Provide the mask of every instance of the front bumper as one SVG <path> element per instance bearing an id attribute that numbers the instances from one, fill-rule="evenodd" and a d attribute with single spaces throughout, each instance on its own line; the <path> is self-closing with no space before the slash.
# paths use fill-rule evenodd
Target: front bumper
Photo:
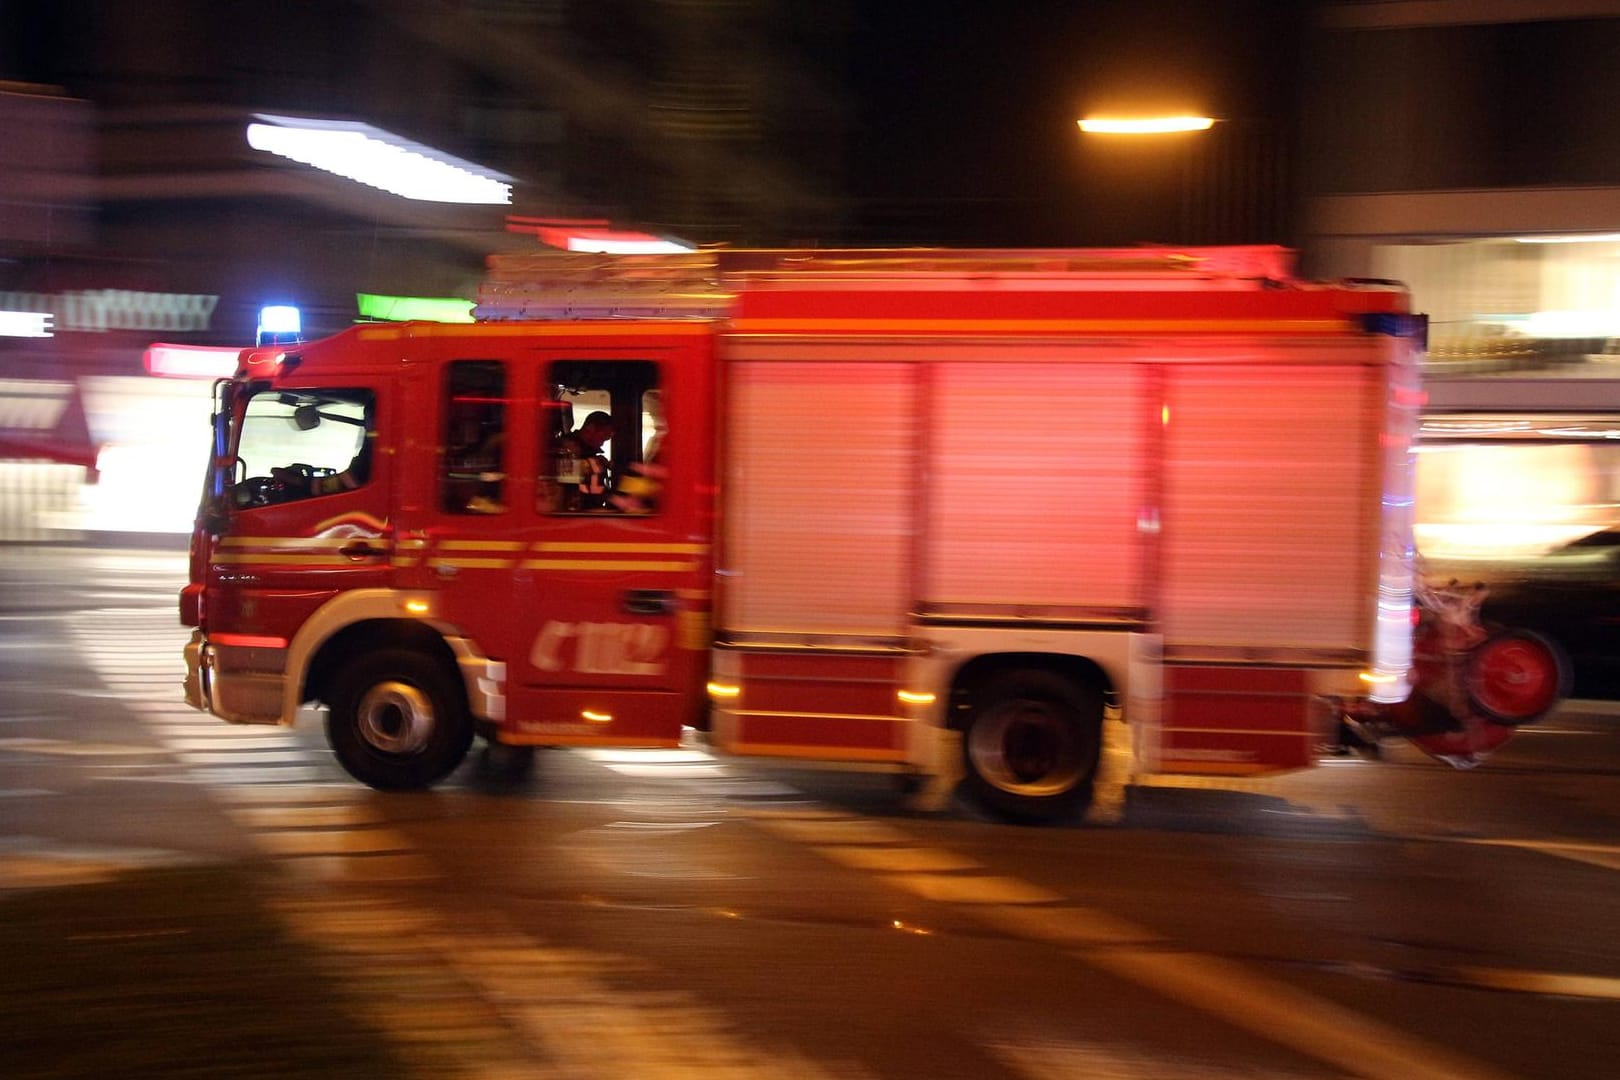
<path id="1" fill-rule="evenodd" d="M 285 650 L 235 647 L 223 648 L 212 644 L 202 630 L 196 629 L 184 649 L 187 671 L 184 683 L 185 700 L 188 705 L 232 723 L 245 724 L 271 724 L 292 723 L 292 718 L 281 717 L 285 674 L 279 668 L 285 657 Z"/>

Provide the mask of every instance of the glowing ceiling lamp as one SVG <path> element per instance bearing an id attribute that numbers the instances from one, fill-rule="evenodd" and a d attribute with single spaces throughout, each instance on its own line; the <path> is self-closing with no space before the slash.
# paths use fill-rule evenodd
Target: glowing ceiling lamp
<path id="1" fill-rule="evenodd" d="M 1081 119 L 1078 124 L 1082 132 L 1100 134 L 1161 134 L 1209 130 L 1216 122 L 1213 118 L 1187 115 L 1139 118 L 1118 118 L 1096 117 Z"/>
<path id="2" fill-rule="evenodd" d="M 252 148 L 272 153 L 414 200 L 469 204 L 510 204 L 512 178 L 364 123 L 255 114 L 256 123 L 248 124 L 246 138 Z"/>

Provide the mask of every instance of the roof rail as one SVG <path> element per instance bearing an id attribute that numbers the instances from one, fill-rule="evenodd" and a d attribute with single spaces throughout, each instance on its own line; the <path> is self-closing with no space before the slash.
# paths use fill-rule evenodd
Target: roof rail
<path id="1" fill-rule="evenodd" d="M 727 314 L 737 291 L 750 285 L 939 277 L 977 277 L 1061 279 L 1084 277 L 1127 278 L 1191 277 L 1278 281 L 1291 278 L 1293 253 L 1276 245 L 1182 248 L 1155 245 L 1130 248 L 1018 249 L 877 248 L 869 249 L 712 249 L 685 253 L 620 255 L 561 251 L 490 255 L 473 314 L 477 320 L 618 318 L 718 318 Z"/>

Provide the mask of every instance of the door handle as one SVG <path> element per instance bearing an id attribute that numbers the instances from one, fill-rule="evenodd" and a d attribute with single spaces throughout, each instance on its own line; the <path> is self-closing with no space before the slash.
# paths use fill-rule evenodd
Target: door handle
<path id="1" fill-rule="evenodd" d="M 676 595 L 668 590 L 646 589 L 632 589 L 623 593 L 623 604 L 626 612 L 639 615 L 661 615 L 673 613 L 676 609 Z"/>
<path id="2" fill-rule="evenodd" d="M 339 550 L 339 554 L 352 561 L 360 561 L 365 559 L 382 557 L 385 553 L 384 549 L 372 546 L 368 541 L 362 539 L 352 541 L 343 545 Z"/>

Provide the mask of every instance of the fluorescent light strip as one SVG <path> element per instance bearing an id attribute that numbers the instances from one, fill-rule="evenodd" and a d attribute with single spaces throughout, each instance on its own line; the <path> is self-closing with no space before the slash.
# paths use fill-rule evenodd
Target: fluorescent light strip
<path id="1" fill-rule="evenodd" d="M 1087 133 L 1114 134 L 1158 134 L 1209 130 L 1215 122 L 1213 118 L 1192 116 L 1172 116 L 1133 119 L 1121 118 L 1087 118 L 1078 121 L 1080 129 Z"/>
<path id="2" fill-rule="evenodd" d="M 614 239 L 584 236 L 569 236 L 566 241 L 566 250 L 577 252 L 615 254 L 670 254 L 691 252 L 692 248 L 676 242 L 651 238 Z"/>
<path id="3" fill-rule="evenodd" d="M 54 336 L 51 327 L 52 313 L 25 312 L 4 310 L 0 312 L 0 337 L 23 337 L 40 338 Z"/>
<path id="4" fill-rule="evenodd" d="M 246 132 L 247 142 L 255 149 L 271 153 L 413 200 L 468 204 L 508 204 L 512 201 L 509 177 L 363 123 L 254 114 L 261 123 L 249 123 Z"/>
<path id="5" fill-rule="evenodd" d="M 1620 233 L 1607 233 L 1605 234 L 1581 234 L 1515 237 L 1515 242 L 1529 244 L 1553 244 L 1599 242 L 1620 242 Z"/>

